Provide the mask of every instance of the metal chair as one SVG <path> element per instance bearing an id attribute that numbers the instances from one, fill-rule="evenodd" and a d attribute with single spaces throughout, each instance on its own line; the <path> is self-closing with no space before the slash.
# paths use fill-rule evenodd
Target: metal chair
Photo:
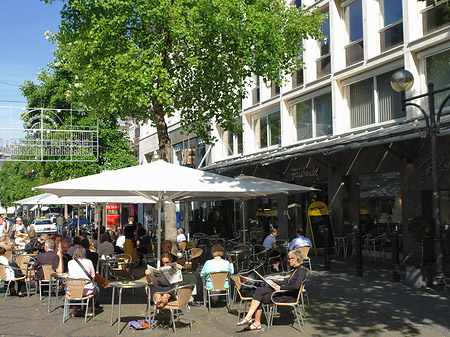
<path id="1" fill-rule="evenodd" d="M 171 319 L 173 326 L 174 333 L 176 336 L 176 331 L 175 316 L 179 317 L 178 312 L 182 309 L 186 309 L 189 313 L 190 330 L 192 331 L 192 323 L 191 312 L 189 304 L 190 299 L 195 286 L 194 284 L 188 284 L 172 289 L 175 293 L 176 300 L 167 303 L 163 308 L 155 310 L 153 314 L 153 319 L 151 320 L 151 324 L 150 328 L 152 329 L 155 321 L 156 313 L 159 310 L 170 310 L 171 314 Z"/>
<path id="2" fill-rule="evenodd" d="M 268 331 L 273 324 L 273 319 L 274 315 L 277 311 L 277 307 L 289 307 L 293 310 L 297 320 L 299 328 L 302 333 L 302 326 L 304 326 L 304 322 L 303 318 L 304 312 L 302 303 L 303 299 L 302 294 L 305 287 L 306 281 L 306 277 L 302 283 L 300 288 L 298 294 L 296 301 L 291 303 L 285 302 L 281 303 L 276 301 L 275 297 L 280 294 L 281 294 L 287 291 L 283 290 L 272 292 L 271 299 L 272 305 L 270 308 L 269 314 L 268 325 Z"/>
<path id="3" fill-rule="evenodd" d="M 28 285 L 26 282 L 26 276 L 16 278 L 16 277 L 10 279 L 7 277 L 6 270 L 6 266 L 2 264 L 0 264 L 0 279 L 7 283 L 7 288 L 6 288 L 4 301 L 6 301 L 6 299 L 8 295 L 10 292 L 10 286 L 11 282 L 22 281 L 24 281 L 26 284 L 27 293 L 29 292 Z"/>
<path id="4" fill-rule="evenodd" d="M 304 246 L 306 247 L 301 247 L 297 248 L 302 254 L 305 258 L 303 261 L 303 264 L 308 263 L 309 267 L 310 268 L 308 268 L 311 272 L 312 270 L 311 260 L 308 255 L 310 250 L 310 246 Z"/>
<path id="5" fill-rule="evenodd" d="M 51 295 L 50 282 L 52 276 L 51 276 L 54 272 L 51 264 L 47 264 L 45 265 L 41 265 L 40 267 L 42 268 L 44 275 L 44 279 L 37 281 L 38 282 L 39 290 L 40 301 L 42 301 L 42 285 L 46 283 L 47 284 L 49 288 L 48 293 L 49 297 Z"/>
<path id="6" fill-rule="evenodd" d="M 204 306 L 206 306 L 208 302 L 208 309 L 211 313 L 211 296 L 226 296 L 226 305 L 229 310 L 230 304 L 230 287 L 225 288 L 225 284 L 229 276 L 229 272 L 214 272 L 216 273 L 211 273 L 207 275 L 203 280 L 202 278 L 203 284 L 203 292 Z M 206 285 L 205 283 L 208 276 L 210 277 L 213 287 L 212 289 L 206 289 Z M 212 291 L 215 294 L 211 294 Z"/>
<path id="7" fill-rule="evenodd" d="M 185 266 L 187 270 L 191 271 L 195 271 L 197 268 L 199 261 L 201 254 L 202 256 L 203 250 L 200 248 L 192 248 L 192 249 L 185 251 L 185 258 L 186 262 Z"/>
<path id="8" fill-rule="evenodd" d="M 92 312 L 94 317 L 95 315 L 94 294 L 87 295 L 83 295 L 84 289 L 86 284 L 90 282 L 85 279 L 70 279 L 65 281 L 67 288 L 65 297 L 64 301 L 63 318 L 63 323 L 65 323 L 66 319 L 69 315 L 68 314 L 68 309 L 72 306 L 86 306 L 85 313 L 85 324 L 87 321 L 89 304 L 92 303 Z M 77 302 L 71 302 L 75 300 Z"/>
<path id="9" fill-rule="evenodd" d="M 368 243 L 368 249 L 372 252 L 371 257 L 372 255 L 375 262 L 377 258 L 377 255 L 380 255 L 381 260 L 384 261 L 385 257 L 385 253 L 386 235 L 384 232 L 383 234 L 379 235 L 374 238 L 369 240 Z"/>
<path id="10" fill-rule="evenodd" d="M 254 290 L 257 287 L 253 285 L 249 285 L 241 282 L 241 277 L 238 275 L 232 275 L 231 277 L 233 281 L 235 291 L 239 296 L 240 304 L 239 302 L 238 321 L 236 322 L 240 322 L 241 308 L 243 303 L 245 304 L 244 309 L 244 314 L 246 311 L 247 307 L 247 303 L 253 299 L 252 296 L 247 296 L 242 292 L 246 289 Z"/>
<path id="11" fill-rule="evenodd" d="M 31 284 L 32 284 L 31 280 L 34 275 L 34 269 L 32 269 L 30 264 L 29 263 L 30 261 L 34 261 L 33 257 L 29 255 L 19 255 L 15 257 L 16 262 L 20 269 L 26 271 L 26 275 L 27 289 L 28 289 L 27 294 L 28 298 L 30 296 Z"/>

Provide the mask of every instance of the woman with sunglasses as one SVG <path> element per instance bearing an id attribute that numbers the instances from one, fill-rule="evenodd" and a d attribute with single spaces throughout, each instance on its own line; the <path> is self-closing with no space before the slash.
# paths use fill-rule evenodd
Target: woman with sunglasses
<path id="1" fill-rule="evenodd" d="M 281 281 L 277 281 L 275 288 L 271 287 L 260 287 L 256 288 L 249 310 L 247 314 L 242 321 L 237 324 L 239 326 L 247 325 L 246 330 L 260 330 L 261 326 L 262 304 L 267 304 L 271 303 L 271 296 L 274 291 L 287 290 L 274 298 L 275 302 L 287 303 L 296 301 L 302 283 L 307 274 L 307 270 L 302 265 L 304 258 L 303 254 L 297 250 L 289 251 L 288 258 L 289 262 L 293 270 L 289 278 Z M 255 313 L 255 320 L 251 319 Z"/>

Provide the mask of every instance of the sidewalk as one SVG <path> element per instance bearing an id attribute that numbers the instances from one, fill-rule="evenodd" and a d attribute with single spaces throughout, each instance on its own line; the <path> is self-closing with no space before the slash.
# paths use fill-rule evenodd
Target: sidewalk
<path id="1" fill-rule="evenodd" d="M 177 335 L 182 336 L 202 335 L 223 336 L 292 336 L 296 335 L 313 336 L 450 336 L 450 294 L 429 289 L 415 289 L 407 287 L 403 283 L 395 284 L 391 282 L 390 266 L 377 264 L 365 265 L 363 278 L 355 276 L 354 261 L 332 261 L 332 271 L 322 271 L 321 266 L 322 260 L 313 259 L 313 271 L 310 275 L 307 285 L 310 301 L 304 328 L 302 333 L 292 327 L 293 315 L 288 311 L 280 310 L 281 318 L 274 318 L 274 326 L 267 332 L 265 323 L 261 332 L 245 331 L 235 325 L 237 318 L 237 304 L 229 314 L 222 302 L 212 308 L 211 316 L 204 307 L 192 307 L 193 331 L 189 330 L 188 315 L 184 315 L 177 327 Z M 109 326 L 111 303 L 111 289 L 101 290 L 100 299 L 104 310 L 85 325 L 83 318 L 72 318 L 62 324 L 62 299 L 59 300 L 56 310 L 47 314 L 47 297 L 40 303 L 38 295 L 27 298 L 10 297 L 0 306 L 0 336 L 61 336 L 112 336 L 117 334 L 117 325 Z M 122 327 L 130 320 L 145 318 L 146 298 L 143 289 L 138 289 L 133 297 L 130 291 L 124 291 L 122 309 Z M 121 336 L 173 336 L 172 329 L 158 328 L 152 331 L 133 331 L 126 327 L 122 331 Z"/>

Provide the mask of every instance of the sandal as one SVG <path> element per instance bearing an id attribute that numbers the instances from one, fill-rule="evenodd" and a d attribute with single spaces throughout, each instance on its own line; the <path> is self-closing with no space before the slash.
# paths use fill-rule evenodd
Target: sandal
<path id="1" fill-rule="evenodd" d="M 261 325 L 259 324 L 260 325 L 255 325 L 253 322 L 252 324 L 246 327 L 245 330 L 261 330 Z"/>
<path id="2" fill-rule="evenodd" d="M 236 324 L 237 326 L 241 326 L 249 324 L 252 324 L 253 323 L 253 319 L 248 319 L 244 318 L 244 319 Z"/>

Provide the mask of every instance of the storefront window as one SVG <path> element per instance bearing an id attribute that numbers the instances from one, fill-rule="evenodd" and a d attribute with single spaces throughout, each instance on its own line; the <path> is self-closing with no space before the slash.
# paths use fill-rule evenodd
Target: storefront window
<path id="1" fill-rule="evenodd" d="M 360 221 L 361 231 L 365 234 L 369 233 L 376 234 L 390 233 L 394 229 L 400 230 L 402 221 L 402 204 L 401 193 L 400 172 L 388 172 L 386 173 L 362 175 L 359 177 L 360 209 Z"/>

